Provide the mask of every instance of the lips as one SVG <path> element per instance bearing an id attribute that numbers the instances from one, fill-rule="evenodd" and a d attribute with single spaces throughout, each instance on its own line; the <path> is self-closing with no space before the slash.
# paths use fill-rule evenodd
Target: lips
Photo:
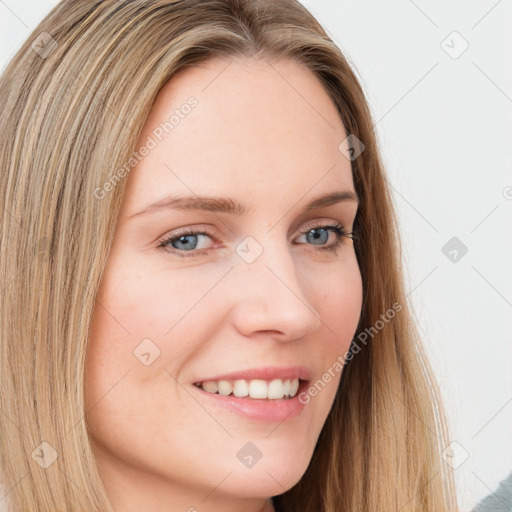
<path id="1" fill-rule="evenodd" d="M 307 367 L 303 366 L 273 367 L 269 366 L 263 367 L 237 371 L 229 373 L 205 376 L 193 382 L 197 385 L 207 381 L 222 381 L 246 380 L 248 381 L 258 379 L 267 381 L 271 381 L 275 379 L 280 379 L 284 380 L 291 379 L 298 379 L 302 381 L 307 381 L 311 380 L 311 372 Z"/>
<path id="2" fill-rule="evenodd" d="M 218 411 L 223 415 L 225 410 L 227 414 L 235 413 L 237 416 L 252 420 L 264 422 L 279 423 L 282 429 L 284 428 L 283 422 L 291 422 L 300 419 L 303 414 L 308 402 L 299 399 L 299 396 L 307 390 L 308 386 L 308 381 L 301 381 L 294 397 L 284 397 L 281 399 L 255 399 L 249 396 L 241 397 L 237 397 L 232 394 L 226 396 L 218 393 L 212 393 L 207 391 L 196 385 L 192 386 L 196 395 L 199 400 L 204 401 L 205 406 L 211 411 Z"/>

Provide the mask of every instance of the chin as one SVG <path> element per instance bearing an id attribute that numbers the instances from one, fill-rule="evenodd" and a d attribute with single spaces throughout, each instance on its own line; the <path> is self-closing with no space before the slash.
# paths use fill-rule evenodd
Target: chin
<path id="1" fill-rule="evenodd" d="M 236 493 L 243 492 L 244 495 L 251 495 L 255 497 L 267 497 L 282 494 L 296 485 L 300 480 L 306 471 L 309 461 L 297 460 L 294 457 L 290 458 L 289 454 L 280 459 L 274 458 L 265 464 L 262 463 L 263 458 L 250 469 L 238 469 L 234 475 L 229 479 L 232 487 L 232 492 Z"/>

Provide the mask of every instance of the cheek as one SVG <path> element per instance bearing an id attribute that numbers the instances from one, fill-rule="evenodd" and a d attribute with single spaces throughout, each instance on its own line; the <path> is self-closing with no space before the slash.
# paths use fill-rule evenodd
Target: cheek
<path id="1" fill-rule="evenodd" d="M 206 294 L 213 283 L 193 276 L 190 272 L 166 272 L 145 268 L 143 263 L 126 260 L 118 260 L 106 268 L 92 319 L 85 374 L 86 380 L 86 406 L 88 410 L 107 393 L 115 387 L 122 390 L 128 380 L 140 389 L 146 389 L 147 385 L 158 387 L 171 378 L 165 368 L 175 375 L 196 350 L 196 336 L 191 337 L 191 333 L 197 332 L 198 325 L 207 325 L 206 318 L 211 315 L 211 308 L 197 307 L 200 298 Z"/>
<path id="2" fill-rule="evenodd" d="M 150 440 L 160 435 L 165 417 L 161 412 L 167 410 L 171 413 L 170 432 L 180 429 L 187 418 L 184 397 L 178 394 L 171 395 L 174 389 L 171 375 L 176 374 L 194 347 L 193 343 L 185 344 L 183 335 L 173 336 L 179 329 L 171 330 L 176 323 L 179 327 L 185 305 L 178 300 L 162 285 L 162 280 L 138 276 L 130 279 L 110 274 L 96 305 L 92 320 L 85 372 L 85 405 L 89 430 L 98 444 L 138 464 L 145 459 L 140 453 L 151 453 Z M 149 427 L 144 423 L 149 416 L 154 420 Z M 138 439 L 136 448 L 131 444 Z M 165 441 L 172 445 L 172 440 Z"/>
<path id="3" fill-rule="evenodd" d="M 332 336 L 338 349 L 349 344 L 356 330 L 361 314 L 363 291 L 362 278 L 354 253 L 336 267 L 324 274 L 315 276 L 310 282 L 311 292 L 317 312 L 325 323 L 324 327 Z"/>
<path id="4" fill-rule="evenodd" d="M 357 328 L 361 313 L 363 293 L 362 279 L 355 257 L 346 266 L 324 277 L 322 281 L 324 285 L 321 291 L 317 281 L 315 297 L 316 310 L 319 314 L 323 322 L 323 330 L 324 334 L 317 346 L 315 357 L 322 361 L 317 383 L 313 382 L 308 393 L 310 399 L 317 402 L 317 406 L 325 410 L 330 409 L 336 393 L 341 377 L 344 361 Z"/>
<path id="5" fill-rule="evenodd" d="M 113 277 L 111 284 L 105 287 L 106 291 L 103 295 L 102 303 L 118 324 L 117 328 L 125 333 L 129 332 L 132 338 L 139 336 L 147 337 L 151 334 L 162 339 L 186 316 L 192 312 L 196 314 L 202 312 L 201 308 L 196 307 L 203 297 L 207 295 L 218 278 L 218 272 L 203 273 L 194 269 L 171 269 L 161 266 L 151 269 L 143 268 L 142 264 L 119 265 L 128 270 L 133 269 L 133 273 L 127 272 Z"/>
<path id="6" fill-rule="evenodd" d="M 330 285 L 329 292 L 322 295 L 322 303 L 318 311 L 328 327 L 334 332 L 337 340 L 340 345 L 344 345 L 350 342 L 355 333 L 360 318 L 362 305 L 362 285 L 361 280 L 355 277 L 345 281 L 339 286 Z"/>

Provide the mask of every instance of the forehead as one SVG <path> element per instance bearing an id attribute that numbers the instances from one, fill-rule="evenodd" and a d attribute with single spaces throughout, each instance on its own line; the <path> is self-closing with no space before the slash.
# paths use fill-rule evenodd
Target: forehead
<path id="1" fill-rule="evenodd" d="M 317 77 L 303 65 L 290 60 L 275 62 L 258 59 L 213 59 L 179 72 L 159 92 L 144 126 L 136 148 L 151 147 L 145 156 L 130 174 L 124 209 L 132 212 L 143 204 L 167 194 L 219 195 L 252 200 L 255 205 L 263 200 L 275 203 L 288 196 L 296 202 L 303 196 L 309 197 L 334 188 L 342 189 L 353 188 L 350 162 L 337 148 L 346 136 L 342 121 L 333 103 Z"/>

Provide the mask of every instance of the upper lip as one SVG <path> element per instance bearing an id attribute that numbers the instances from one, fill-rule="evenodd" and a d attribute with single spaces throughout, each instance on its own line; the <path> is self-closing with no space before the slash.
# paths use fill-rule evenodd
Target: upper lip
<path id="1" fill-rule="evenodd" d="M 297 378 L 301 380 L 309 381 L 311 378 L 311 373 L 307 367 L 301 366 L 278 367 L 272 366 L 263 367 L 243 370 L 235 372 L 207 377 L 194 382 L 196 383 L 200 383 L 208 381 L 214 381 L 227 380 L 229 381 L 242 379 L 247 380 L 259 379 L 263 380 L 284 379 L 292 379 Z"/>

